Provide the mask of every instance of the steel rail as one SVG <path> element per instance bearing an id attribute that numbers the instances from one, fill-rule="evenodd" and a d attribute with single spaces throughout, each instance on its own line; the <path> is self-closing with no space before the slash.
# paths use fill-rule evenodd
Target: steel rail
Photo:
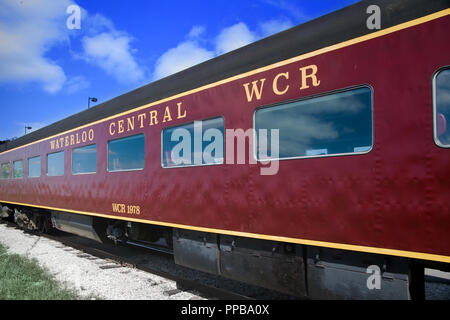
<path id="1" fill-rule="evenodd" d="M 102 249 L 90 247 L 62 237 L 43 233 L 36 231 L 25 230 L 13 222 L 0 219 L 0 223 L 8 226 L 28 233 L 34 235 L 44 237 L 98 258 L 111 260 L 122 266 L 135 268 L 161 277 L 176 282 L 180 291 L 197 291 L 201 297 L 202 296 L 208 299 L 231 300 L 256 300 L 254 298 L 227 290 L 208 285 L 181 277 L 168 272 L 156 269 L 143 264 L 136 263 L 125 257 L 120 256 Z M 139 246 L 145 248 L 154 253 L 165 255 L 172 255 L 170 251 L 158 248 L 154 249 L 150 246 Z M 135 246 L 133 242 L 132 244 L 123 243 L 122 246 Z"/>

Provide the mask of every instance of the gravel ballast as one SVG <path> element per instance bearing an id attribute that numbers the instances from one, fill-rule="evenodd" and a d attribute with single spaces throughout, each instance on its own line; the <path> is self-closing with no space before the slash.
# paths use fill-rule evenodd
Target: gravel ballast
<path id="1" fill-rule="evenodd" d="M 129 267 L 122 266 L 112 261 L 99 258 L 41 236 L 29 234 L 17 229 L 10 228 L 0 224 L 0 242 L 7 247 L 8 252 L 18 254 L 35 260 L 38 264 L 46 269 L 53 275 L 55 279 L 66 287 L 75 290 L 82 299 L 90 299 L 94 298 L 108 300 L 179 300 L 202 299 L 192 293 L 178 290 L 175 282 L 152 274 Z"/>

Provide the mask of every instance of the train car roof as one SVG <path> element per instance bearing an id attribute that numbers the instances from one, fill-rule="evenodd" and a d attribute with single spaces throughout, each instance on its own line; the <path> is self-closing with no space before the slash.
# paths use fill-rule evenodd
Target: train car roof
<path id="1" fill-rule="evenodd" d="M 187 91 L 283 60 L 377 31 L 368 29 L 365 22 L 369 16 L 366 12 L 368 5 L 378 5 L 381 10 L 381 27 L 384 29 L 448 8 L 450 0 L 396 0 L 371 0 L 360 2 L 250 44 L 146 85 L 71 116 L 11 141 L 0 144 L 0 153 L 32 142 L 37 141 L 125 111 Z"/>

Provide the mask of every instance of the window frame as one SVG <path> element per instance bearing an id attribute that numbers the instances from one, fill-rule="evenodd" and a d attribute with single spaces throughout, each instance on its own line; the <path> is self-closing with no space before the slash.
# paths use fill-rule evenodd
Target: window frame
<path id="1" fill-rule="evenodd" d="M 121 172 L 137 171 L 141 171 L 145 169 L 146 165 L 146 137 L 145 133 L 139 133 L 127 136 L 108 140 L 106 144 L 106 149 L 107 147 L 106 154 L 106 168 L 108 173 Z M 131 169 L 126 169 L 114 170 L 110 171 L 109 168 L 109 142 L 113 141 L 120 140 L 136 136 L 137 136 L 141 134 L 144 138 L 144 166 L 143 168 Z"/>
<path id="2" fill-rule="evenodd" d="M 38 156 L 35 156 L 27 158 L 27 178 L 40 178 L 42 175 L 42 157 L 40 155 L 36 155 Z M 39 176 L 30 176 L 30 167 L 29 163 L 30 159 L 34 159 L 35 158 L 39 158 L 40 160 L 40 167 Z"/>
<path id="3" fill-rule="evenodd" d="M 23 159 L 18 159 L 20 160 L 16 160 L 12 161 L 13 167 L 13 171 L 12 178 L 15 179 L 24 179 L 25 175 L 24 168 L 25 170 L 24 166 L 24 162 Z M 20 162 L 22 163 L 22 176 L 20 177 L 15 177 L 14 170 L 15 172 L 15 163 L 17 163 Z"/>
<path id="4" fill-rule="evenodd" d="M 93 143 L 91 144 L 79 147 L 72 148 L 71 151 L 71 171 L 72 175 L 81 175 L 96 174 L 98 171 L 98 147 L 96 143 Z M 73 170 L 73 163 L 74 159 L 73 155 L 73 151 L 77 149 L 85 148 L 86 147 L 92 146 L 95 145 L 96 147 L 96 171 L 94 172 L 88 172 L 74 173 Z"/>
<path id="5" fill-rule="evenodd" d="M 197 120 L 190 121 L 182 124 L 174 125 L 166 127 L 161 129 L 161 148 L 160 152 L 161 156 L 161 168 L 166 169 L 184 168 L 189 167 L 199 167 L 206 166 L 221 165 L 225 164 L 226 137 L 226 133 L 225 118 L 222 114 L 218 116 L 208 117 L 208 118 Z M 162 164 L 164 163 L 163 156 L 163 147 L 164 149 L 163 140 L 163 134 L 164 130 L 170 129 L 187 125 L 192 123 L 192 124 L 196 121 L 206 121 L 215 119 L 219 119 L 217 118 L 222 118 L 224 127 L 223 146 L 223 159 L 222 163 L 216 163 L 198 164 L 182 165 L 172 166 L 168 166 L 166 167 Z"/>
<path id="6" fill-rule="evenodd" d="M 1 178 L 0 180 L 10 180 L 11 178 L 11 162 L 9 161 L 7 162 L 1 163 L 0 166 L 0 170 L 1 174 L 0 178 Z M 4 165 L 8 165 L 9 167 L 8 176 L 7 178 L 3 178 L 3 173 L 2 169 Z"/>
<path id="7" fill-rule="evenodd" d="M 51 177 L 61 177 L 65 176 L 66 172 L 65 167 L 65 161 L 66 159 L 65 154 L 65 150 L 61 150 L 63 151 L 59 151 L 51 153 L 47 153 L 46 156 L 46 176 Z M 56 154 L 59 153 L 63 153 L 63 169 L 64 171 L 62 175 L 49 175 L 48 172 L 49 167 L 47 166 L 49 165 L 48 156 L 52 154 Z"/>
<path id="8" fill-rule="evenodd" d="M 432 114 L 433 120 L 433 138 L 435 145 L 439 147 L 444 149 L 448 149 L 450 148 L 450 144 L 448 145 L 442 144 L 437 137 L 437 125 L 436 121 L 437 105 L 437 100 L 436 83 L 437 77 L 439 73 L 445 70 L 450 70 L 450 65 L 446 65 L 446 66 L 441 67 L 434 72 L 432 78 L 432 100 L 433 110 Z"/>
<path id="9" fill-rule="evenodd" d="M 293 160 L 300 159 L 305 159 L 320 158 L 342 156 L 360 155 L 364 155 L 370 153 L 373 149 L 375 141 L 374 132 L 374 90 L 371 85 L 366 83 L 366 84 L 357 85 L 329 91 L 309 96 L 302 97 L 297 99 L 292 99 L 268 105 L 261 106 L 256 108 L 253 113 L 253 153 L 254 159 L 258 162 L 267 163 L 273 161 Z M 322 155 L 321 154 L 317 155 L 303 156 L 263 159 L 258 159 L 257 151 L 258 143 L 256 135 L 255 117 L 258 110 L 264 109 L 301 101 L 308 100 L 340 93 L 355 90 L 362 88 L 369 88 L 371 95 L 371 130 L 372 144 L 369 149 L 365 151 L 345 153 L 338 153 Z"/>

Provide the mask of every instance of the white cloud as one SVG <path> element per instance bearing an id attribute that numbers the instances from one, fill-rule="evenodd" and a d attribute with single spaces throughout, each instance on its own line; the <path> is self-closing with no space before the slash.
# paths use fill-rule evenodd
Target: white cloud
<path id="1" fill-rule="evenodd" d="M 136 83 L 144 79 L 144 70 L 139 67 L 134 55 L 137 50 L 132 48 L 130 44 L 134 39 L 125 32 L 117 30 L 111 20 L 100 14 L 89 15 L 86 11 L 85 18 L 85 27 L 84 32 L 85 36 L 81 40 L 84 51 L 80 54 L 75 53 L 74 56 L 82 59 L 101 68 L 108 74 L 114 77 L 121 83 Z"/>
<path id="2" fill-rule="evenodd" d="M 219 35 L 216 40 L 216 51 L 219 55 L 236 49 L 249 44 L 257 40 L 257 36 L 252 32 L 249 29 L 245 23 L 240 22 L 230 27 L 224 28 Z"/>
<path id="3" fill-rule="evenodd" d="M 160 56 L 156 62 L 153 77 L 154 81 L 183 70 L 212 58 L 215 56 L 215 52 L 202 47 L 199 43 L 203 41 L 202 36 L 205 32 L 206 28 L 204 26 L 194 25 L 186 36 L 186 40 L 178 44 L 177 47 L 167 50 L 164 54 Z"/>
<path id="4" fill-rule="evenodd" d="M 0 0 L 0 83 L 37 83 L 45 91 L 49 93 L 55 93 L 65 89 L 69 93 L 84 89 L 90 84 L 84 77 L 67 75 L 59 61 L 53 61 L 48 55 L 49 50 L 61 45 L 66 45 L 70 51 L 70 42 L 83 36 L 82 41 L 84 51 L 80 53 L 72 53 L 72 58 L 82 57 L 87 61 L 98 66 L 121 82 L 129 82 L 134 83 L 143 79 L 143 71 L 139 69 L 130 46 L 132 38 L 124 33 L 115 29 L 112 21 L 100 14 L 90 14 L 82 8 L 81 15 L 81 30 L 68 30 L 66 22 L 70 15 L 66 12 L 68 6 L 75 4 L 73 0 L 36 0 L 32 1 Z"/>
<path id="5" fill-rule="evenodd" d="M 117 32 L 112 21 L 101 14 L 98 13 L 94 14 L 90 14 L 86 11 L 84 9 L 82 15 L 83 17 L 82 22 L 83 22 L 81 30 L 89 35 L 94 35 L 99 34 L 103 32 Z"/>
<path id="6" fill-rule="evenodd" d="M 274 19 L 259 24 L 257 31 L 251 31 L 245 23 L 241 22 L 235 24 L 229 27 L 224 28 L 214 40 L 209 42 L 214 44 L 213 49 L 209 49 L 204 45 L 200 45 L 208 42 L 200 38 L 205 32 L 204 26 L 193 26 L 186 37 L 188 39 L 181 42 L 174 48 L 167 50 L 164 54 L 160 56 L 156 63 L 153 78 L 155 80 L 159 79 L 183 70 L 207 60 L 249 44 L 259 39 L 292 27 L 292 22 L 287 19 Z"/>
<path id="7" fill-rule="evenodd" d="M 128 36 L 111 33 L 103 33 L 93 36 L 87 36 L 83 37 L 82 42 L 84 53 L 86 60 L 97 65 L 101 68 L 108 74 L 113 76 L 120 82 L 125 83 L 132 82 L 132 83 L 141 81 L 144 77 L 144 73 L 138 66 L 132 54 L 132 50 L 129 44 L 132 39 Z"/>
<path id="8" fill-rule="evenodd" d="M 60 90 L 67 79 L 63 69 L 55 62 L 48 58 L 46 54 L 49 48 L 68 40 L 65 23 L 67 6 L 74 3 L 69 0 L 63 0 L 55 1 L 51 0 L 27 1 L 1 0 L 0 5 L 0 40 L 0 82 L 35 82 L 40 83 L 44 90 L 50 93 L 54 93 Z"/>
<path id="9" fill-rule="evenodd" d="M 192 27 L 187 37 L 191 39 L 195 39 L 200 37 L 205 31 L 205 28 L 206 27 L 197 25 Z"/>
<path id="10" fill-rule="evenodd" d="M 73 77 L 68 79 L 65 84 L 66 91 L 70 94 L 86 89 L 90 87 L 90 83 L 85 77 L 81 76 L 75 76 Z"/>
<path id="11" fill-rule="evenodd" d="M 261 32 L 263 37 L 266 37 L 280 32 L 290 28 L 293 27 L 293 23 L 288 19 L 273 19 L 275 20 L 271 20 L 261 23 L 260 26 Z"/>
<path id="12" fill-rule="evenodd" d="M 264 0 L 264 2 L 277 8 L 284 11 L 294 18 L 299 21 L 304 20 L 310 20 L 309 16 L 305 14 L 303 10 L 298 7 L 294 4 L 292 4 L 288 1 L 284 0 Z"/>
<path id="13" fill-rule="evenodd" d="M 154 80 L 156 80 L 185 69 L 210 59 L 214 57 L 214 52 L 213 52 L 201 47 L 196 41 L 186 41 L 181 43 L 176 47 L 168 50 L 157 60 L 154 75 Z"/>

